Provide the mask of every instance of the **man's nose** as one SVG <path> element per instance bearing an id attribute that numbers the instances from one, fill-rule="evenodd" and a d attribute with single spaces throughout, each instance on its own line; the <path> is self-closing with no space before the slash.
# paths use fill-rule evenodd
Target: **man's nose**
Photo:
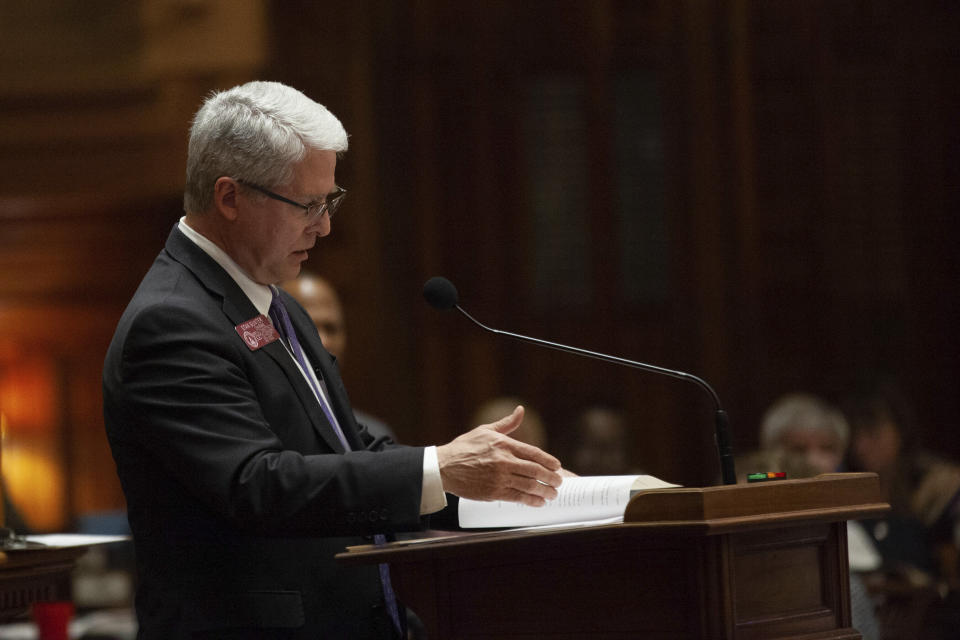
<path id="1" fill-rule="evenodd" d="M 329 216 L 326 212 L 308 225 L 306 232 L 311 233 L 315 233 L 317 236 L 322 237 L 328 236 L 332 229 L 331 221 Z"/>

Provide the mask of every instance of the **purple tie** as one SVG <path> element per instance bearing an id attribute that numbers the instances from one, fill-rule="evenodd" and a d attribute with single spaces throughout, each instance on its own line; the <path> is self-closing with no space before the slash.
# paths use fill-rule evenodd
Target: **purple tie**
<path id="1" fill-rule="evenodd" d="M 340 442 L 347 451 L 351 449 L 341 428 L 324 396 L 317 387 L 312 376 L 286 309 L 281 299 L 276 291 L 272 289 L 272 298 L 269 313 L 274 324 L 291 349 L 296 360 L 302 369 L 325 415 L 332 426 Z"/>
<path id="2" fill-rule="evenodd" d="M 285 339 L 304 373 L 325 415 L 332 426 L 339 440 L 346 451 L 350 452 L 351 448 L 325 397 L 315 385 L 287 311 L 276 289 L 271 286 L 272 298 L 269 311 L 271 318 L 281 337 Z M 388 565 L 384 562 L 378 566 L 387 609 L 398 633 L 402 636 L 402 629 L 396 597 L 392 587 Z M 377 533 L 374 537 L 375 544 L 379 546 L 385 544 L 386 540 L 385 536 Z"/>

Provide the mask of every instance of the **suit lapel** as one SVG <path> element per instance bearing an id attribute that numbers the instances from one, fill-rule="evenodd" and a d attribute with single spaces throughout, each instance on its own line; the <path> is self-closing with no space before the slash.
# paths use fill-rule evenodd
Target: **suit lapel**
<path id="1" fill-rule="evenodd" d="M 340 376 L 334 364 L 333 358 L 323 347 L 316 329 L 305 312 L 301 313 L 298 303 L 281 290 L 281 295 L 290 314 L 292 323 L 307 357 L 314 368 L 318 379 L 324 382 L 330 404 L 344 434 L 353 450 L 365 448 L 358 435 L 359 430 Z"/>
<path id="2" fill-rule="evenodd" d="M 336 434 L 333 427 L 325 415 L 312 390 L 294 360 L 281 341 L 277 340 L 260 349 L 268 355 L 281 367 L 294 390 L 316 431 L 333 450 L 339 453 L 344 453 L 345 449 Z"/>
<path id="3" fill-rule="evenodd" d="M 222 299 L 222 311 L 234 326 L 258 316 L 259 312 L 237 283 L 208 255 L 184 235 L 176 225 L 167 240 L 166 249 L 173 258 L 188 268 L 209 291 Z M 281 341 L 277 340 L 258 350 L 271 359 L 282 369 L 316 432 L 338 454 L 346 451 L 325 415 L 307 381 Z M 241 339 L 234 331 L 230 339 Z M 307 356 L 315 363 L 314 355 L 311 351 Z M 297 326 L 298 336 L 304 335 L 302 329 Z M 352 447 L 356 438 L 347 437 Z M 351 430 L 341 423 L 345 431 Z M 342 411 L 335 414 L 340 418 Z"/>

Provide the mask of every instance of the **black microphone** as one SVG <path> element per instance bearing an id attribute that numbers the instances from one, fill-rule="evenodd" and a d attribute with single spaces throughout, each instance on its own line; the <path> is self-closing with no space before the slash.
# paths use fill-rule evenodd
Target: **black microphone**
<path id="1" fill-rule="evenodd" d="M 460 307 L 457 289 L 447 278 L 437 276 L 429 279 L 422 288 L 426 301 L 433 307 L 440 310 L 447 310 L 455 308 L 480 328 L 493 333 L 537 345 L 671 377 L 695 383 L 709 393 L 715 403 L 715 439 L 718 451 L 722 480 L 724 484 L 736 484 L 736 476 L 727 415 L 722 408 L 718 395 L 706 381 L 695 375 L 626 359 L 491 328 L 481 323 Z"/>

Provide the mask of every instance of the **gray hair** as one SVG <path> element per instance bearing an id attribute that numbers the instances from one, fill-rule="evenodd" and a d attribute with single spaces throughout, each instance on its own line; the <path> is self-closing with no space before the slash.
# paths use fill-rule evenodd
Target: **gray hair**
<path id="1" fill-rule="evenodd" d="M 775 449 L 779 444 L 780 439 L 788 429 L 796 429 L 832 432 L 839 440 L 844 449 L 849 439 L 849 427 L 847 421 L 839 411 L 818 397 L 803 393 L 793 393 L 781 397 L 768 409 L 763 418 L 760 437 L 763 449 Z"/>
<path id="2" fill-rule="evenodd" d="M 331 112 L 296 89 L 276 82 L 255 81 L 210 95 L 194 117 L 189 140 L 184 208 L 187 213 L 198 214 L 208 211 L 213 203 L 213 190 L 216 180 L 223 176 L 238 177 L 268 187 L 286 184 L 293 176 L 293 167 L 312 150 L 326 150 L 341 153 L 348 149 L 347 134 L 341 123 Z"/>

